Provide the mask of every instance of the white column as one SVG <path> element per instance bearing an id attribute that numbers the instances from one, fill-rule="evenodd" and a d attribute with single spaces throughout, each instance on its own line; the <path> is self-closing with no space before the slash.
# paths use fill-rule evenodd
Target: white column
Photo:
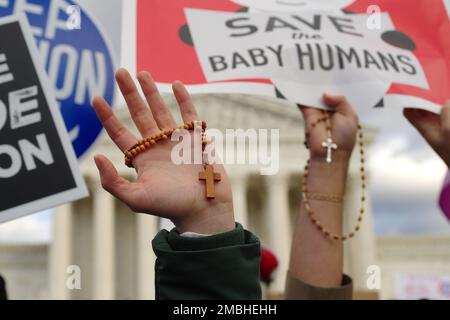
<path id="1" fill-rule="evenodd" d="M 284 292 L 286 278 L 289 262 L 291 241 L 289 199 L 288 193 L 289 189 L 289 182 L 288 175 L 281 174 L 267 177 L 267 204 L 265 216 L 265 230 L 267 230 L 268 247 L 275 255 L 278 259 L 279 265 L 274 278 L 274 282 L 271 284 L 270 291 L 276 294 Z"/>
<path id="2" fill-rule="evenodd" d="M 50 248 L 49 262 L 50 272 L 49 279 L 50 295 L 51 299 L 70 299 L 70 291 L 67 289 L 66 282 L 68 275 L 66 272 L 68 267 L 71 263 L 72 251 L 72 208 L 71 204 L 66 204 L 55 209 L 53 217 L 53 239 Z"/>
<path id="3" fill-rule="evenodd" d="M 115 295 L 115 222 L 115 212 L 114 199 L 107 191 L 103 190 L 99 181 L 96 181 L 93 197 L 94 221 L 93 238 L 94 242 L 93 259 L 93 270 L 94 274 L 93 278 L 94 282 L 93 286 L 94 294 L 94 299 L 114 299 Z"/>
<path id="4" fill-rule="evenodd" d="M 233 201 L 234 213 L 236 222 L 238 222 L 243 225 L 244 228 L 248 228 L 248 217 L 247 194 L 247 177 L 243 175 L 235 175 L 230 177 L 231 187 L 232 185 Z"/>
<path id="5" fill-rule="evenodd" d="M 154 216 L 143 214 L 138 214 L 137 219 L 137 245 L 136 243 L 137 251 L 137 283 L 138 299 L 145 300 L 155 299 L 154 280 L 155 275 L 154 270 L 156 256 L 153 252 L 151 241 L 159 230 L 158 218 Z"/>
<path id="6" fill-rule="evenodd" d="M 344 271 L 352 277 L 354 282 L 354 291 L 368 291 L 366 283 L 368 278 L 367 269 L 370 265 L 376 265 L 376 245 L 370 200 L 367 190 L 366 193 L 366 199 L 365 212 L 361 223 L 361 227 L 354 238 L 344 242 Z M 348 177 L 346 194 L 344 206 L 344 232 L 347 233 L 353 230 L 357 222 L 361 206 L 361 198 L 362 192 L 359 172 L 352 172 Z"/>

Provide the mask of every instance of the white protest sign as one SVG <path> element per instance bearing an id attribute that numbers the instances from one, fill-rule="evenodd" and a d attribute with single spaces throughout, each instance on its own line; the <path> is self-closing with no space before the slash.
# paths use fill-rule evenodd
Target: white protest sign
<path id="1" fill-rule="evenodd" d="M 336 12 L 317 11 L 304 11 L 293 14 L 277 13 L 238 13 L 218 12 L 207 10 L 185 9 L 191 33 L 203 71 L 208 82 L 234 79 L 270 78 L 281 96 L 292 101 L 299 101 L 307 105 L 321 105 L 319 98 L 323 92 L 344 94 L 356 106 L 373 107 L 380 99 L 394 81 L 400 83 L 428 89 L 427 81 L 419 61 L 409 50 L 398 48 L 384 41 L 381 37 L 385 31 L 395 29 L 388 14 L 380 14 L 382 29 L 367 29 L 367 15 L 347 15 Z M 366 93 L 361 95 L 361 89 Z"/>

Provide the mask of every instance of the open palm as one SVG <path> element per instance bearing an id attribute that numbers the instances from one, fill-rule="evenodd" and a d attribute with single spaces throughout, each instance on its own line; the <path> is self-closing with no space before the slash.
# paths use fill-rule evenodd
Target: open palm
<path id="1" fill-rule="evenodd" d="M 103 187 L 109 192 L 122 201 L 134 211 L 150 214 L 171 219 L 180 231 L 208 232 L 212 233 L 234 228 L 231 189 L 227 176 L 222 165 L 215 164 L 213 169 L 221 174 L 222 180 L 215 184 L 215 199 L 206 200 L 205 191 L 204 181 L 199 181 L 198 175 L 203 169 L 202 164 L 185 164 L 177 165 L 171 159 L 172 147 L 179 142 L 167 140 L 159 141 L 154 147 L 134 157 L 133 165 L 137 173 L 137 178 L 135 182 L 131 182 L 119 176 L 113 164 L 104 156 L 96 156 L 95 161 L 99 170 Z M 142 136 L 149 137 L 162 131 L 177 127 L 176 122 L 162 99 L 152 78 L 148 72 L 139 72 L 138 79 L 147 103 L 141 97 L 129 73 L 124 69 L 119 69 L 116 75 L 116 80 L 128 106 L 132 118 Z M 93 102 L 94 109 L 108 134 L 123 153 L 139 140 L 118 120 L 105 100 L 100 97 L 96 97 Z M 173 91 L 177 100 L 184 123 L 200 120 L 189 94 L 182 83 L 177 81 L 173 85 Z"/>

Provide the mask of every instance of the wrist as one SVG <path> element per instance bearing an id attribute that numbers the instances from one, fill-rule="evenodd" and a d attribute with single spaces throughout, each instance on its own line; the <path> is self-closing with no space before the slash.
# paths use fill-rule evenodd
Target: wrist
<path id="1" fill-rule="evenodd" d="M 235 226 L 233 207 L 232 203 L 225 203 L 214 203 L 203 209 L 179 219 L 174 219 L 173 221 L 179 233 L 190 232 L 212 235 L 227 232 L 233 230 Z"/>
<path id="2" fill-rule="evenodd" d="M 312 158 L 309 165 L 308 184 L 308 190 L 311 192 L 318 192 L 332 194 L 340 196 L 344 196 L 346 182 L 348 173 L 349 161 L 347 160 L 333 159 L 332 163 L 327 163 L 324 158 Z"/>

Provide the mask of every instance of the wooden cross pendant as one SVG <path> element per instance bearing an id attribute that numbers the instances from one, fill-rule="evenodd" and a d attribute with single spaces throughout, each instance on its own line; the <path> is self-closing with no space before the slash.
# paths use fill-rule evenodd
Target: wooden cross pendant
<path id="1" fill-rule="evenodd" d="M 215 197 L 215 189 L 214 185 L 215 181 L 220 181 L 221 179 L 221 174 L 219 173 L 215 173 L 214 170 L 213 166 L 209 164 L 205 164 L 204 167 L 205 172 L 200 172 L 198 176 L 199 180 L 205 180 L 206 184 L 206 195 L 207 199 L 214 199 Z"/>
<path id="2" fill-rule="evenodd" d="M 326 161 L 327 163 L 331 163 L 332 161 L 332 150 L 336 150 L 337 149 L 337 145 L 334 143 L 333 142 L 331 138 L 329 136 L 326 141 L 322 143 L 322 147 L 327 149 L 327 154 Z"/>

